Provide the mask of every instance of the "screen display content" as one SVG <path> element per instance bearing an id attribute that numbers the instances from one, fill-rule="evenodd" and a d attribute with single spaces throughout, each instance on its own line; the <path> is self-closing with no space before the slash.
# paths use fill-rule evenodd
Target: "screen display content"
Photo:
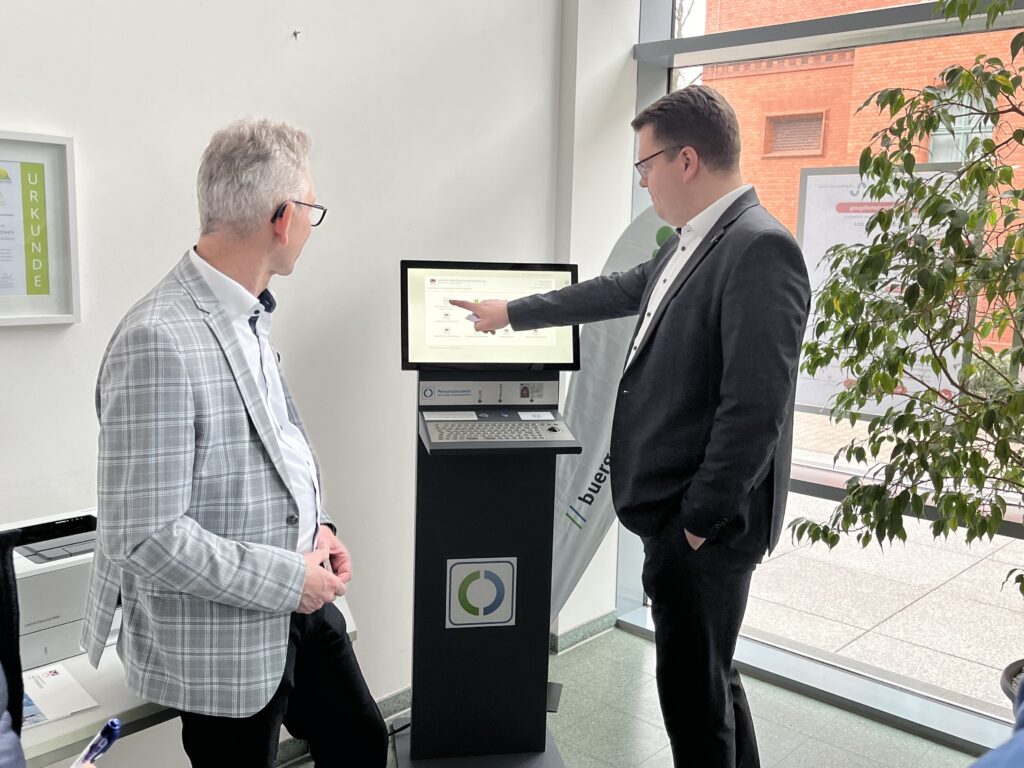
<path id="1" fill-rule="evenodd" d="M 476 331 L 467 311 L 448 303 L 452 298 L 477 302 L 489 299 L 510 300 L 563 288 L 576 282 L 576 265 L 421 261 L 403 261 L 401 265 L 402 291 L 402 336 L 403 368 L 460 367 L 469 370 L 501 369 L 510 367 L 555 370 L 578 370 L 578 327 L 549 328 L 517 332 L 507 327 L 493 334 Z"/>

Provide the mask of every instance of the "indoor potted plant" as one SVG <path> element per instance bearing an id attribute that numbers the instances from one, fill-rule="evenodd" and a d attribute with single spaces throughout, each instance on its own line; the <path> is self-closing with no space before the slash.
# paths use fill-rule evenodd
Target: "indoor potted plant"
<path id="1" fill-rule="evenodd" d="M 933 536 L 964 529 L 967 541 L 993 536 L 1024 495 L 1024 387 L 1020 371 L 1024 352 L 1024 216 L 1020 209 L 1024 176 L 1013 167 L 1024 159 L 1024 70 L 1017 64 L 1024 41 L 1024 31 L 1012 37 L 1006 57 L 979 56 L 973 64 L 950 66 L 922 88 L 888 88 L 873 94 L 860 109 L 875 108 L 888 114 L 889 126 L 878 132 L 860 157 L 860 171 L 871 199 L 896 201 L 870 218 L 867 243 L 836 245 L 826 255 L 830 274 L 818 292 L 802 367 L 810 374 L 839 363 L 854 384 L 834 398 L 832 417 L 856 422 L 869 404 L 884 406 L 868 422 L 867 437 L 845 446 L 838 455 L 866 466 L 865 476 L 852 478 L 834 514 L 824 524 L 800 518 L 793 523 L 794 537 L 835 546 L 843 535 L 854 535 L 863 546 L 905 539 L 904 514 L 932 517 Z M 957 167 L 938 175 L 918 169 L 932 135 L 953 131 L 966 120 L 975 128 Z M 944 16 L 967 20 L 978 0 L 942 0 L 937 7 Z M 1013 0 L 996 0 L 985 7 L 988 27 L 1011 6 Z M 1024 594 L 1024 571 L 1017 567 L 1006 576 Z"/>

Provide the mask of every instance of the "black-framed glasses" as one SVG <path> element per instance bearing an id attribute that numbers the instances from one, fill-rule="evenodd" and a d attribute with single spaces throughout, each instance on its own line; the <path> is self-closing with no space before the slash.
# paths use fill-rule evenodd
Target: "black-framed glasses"
<path id="1" fill-rule="evenodd" d="M 654 158 L 670 150 L 677 150 L 683 147 L 678 145 L 666 147 L 640 160 L 633 165 L 642 179 L 646 179 L 650 171 L 648 164 Z"/>
<path id="2" fill-rule="evenodd" d="M 325 218 L 327 210 L 325 206 L 318 204 L 312 204 L 297 200 L 287 200 L 278 207 L 272 217 L 271 222 L 274 222 L 283 216 L 287 205 L 291 203 L 309 208 L 310 226 L 315 227 L 319 226 Z"/>

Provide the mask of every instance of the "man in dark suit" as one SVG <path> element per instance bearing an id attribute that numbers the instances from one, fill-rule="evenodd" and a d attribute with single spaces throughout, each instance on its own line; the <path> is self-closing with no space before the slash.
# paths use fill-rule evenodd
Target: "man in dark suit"
<path id="1" fill-rule="evenodd" d="M 582 323 L 640 314 L 617 395 L 611 442 L 611 483 L 616 512 L 625 527 L 641 536 L 645 550 L 643 585 L 651 601 L 656 634 L 658 691 L 676 766 L 748 768 L 760 765 L 749 706 L 732 660 L 755 565 L 778 542 L 784 515 L 790 469 L 794 399 L 800 349 L 809 309 L 810 288 L 803 257 L 792 235 L 761 206 L 752 187 L 743 183 L 739 168 L 739 133 L 736 115 L 722 95 L 700 84 L 669 94 L 640 113 L 632 124 L 638 135 L 638 172 L 658 215 L 678 230 L 650 261 L 626 272 L 596 278 L 561 290 L 512 301 L 453 302 L 477 314 L 476 330 L 493 332 L 509 323 L 517 330 Z"/>

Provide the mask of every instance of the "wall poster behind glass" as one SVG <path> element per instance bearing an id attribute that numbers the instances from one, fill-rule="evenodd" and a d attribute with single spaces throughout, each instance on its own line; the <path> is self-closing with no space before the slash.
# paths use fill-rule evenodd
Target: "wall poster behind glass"
<path id="1" fill-rule="evenodd" d="M 0 132 L 0 325 L 16 325 L 78 322 L 80 318 L 78 287 L 73 144 L 72 138 Z"/>

